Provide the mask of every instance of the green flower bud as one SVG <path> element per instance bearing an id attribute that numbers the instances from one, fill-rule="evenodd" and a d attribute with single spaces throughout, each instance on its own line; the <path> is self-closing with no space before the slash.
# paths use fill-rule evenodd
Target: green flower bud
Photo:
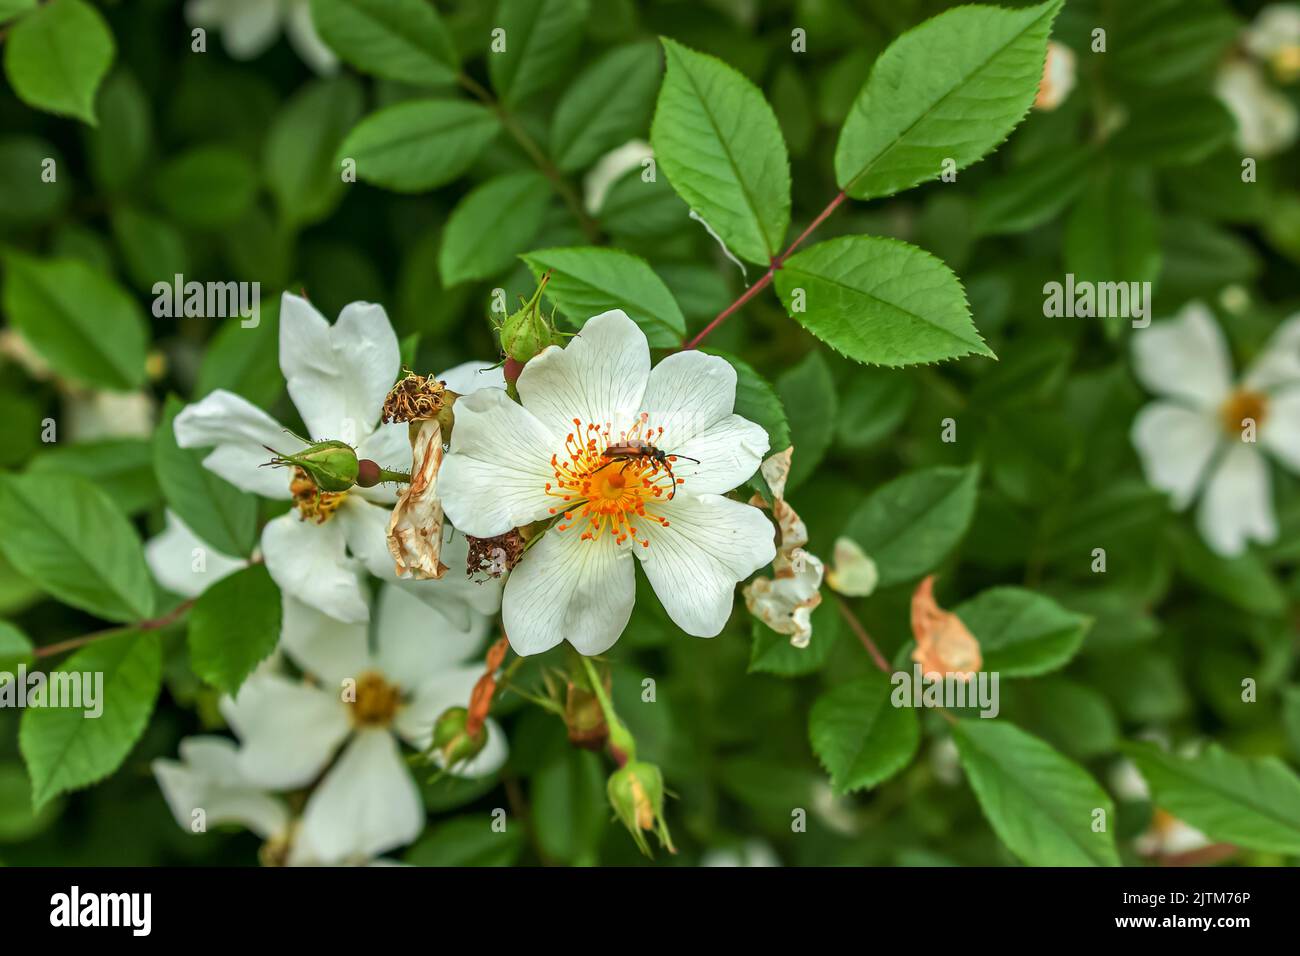
<path id="1" fill-rule="evenodd" d="M 647 856 L 653 855 L 644 835 L 646 831 L 654 831 L 661 846 L 672 853 L 676 852 L 663 814 L 664 798 L 664 785 L 661 771 L 656 765 L 632 760 L 610 776 L 607 785 L 608 798 L 618 818 L 630 832 L 639 849 Z"/>
<path id="2" fill-rule="evenodd" d="M 471 733 L 468 728 L 469 713 L 466 707 L 456 706 L 445 711 L 435 723 L 431 749 L 441 755 L 444 768 L 449 769 L 478 755 L 487 744 L 487 732 L 485 726 L 480 726 L 476 733 Z"/>
<path id="3" fill-rule="evenodd" d="M 271 463 L 277 465 L 300 467 L 311 478 L 319 491 L 329 493 L 346 492 L 356 483 L 359 469 L 357 457 L 352 447 L 337 439 L 314 443 L 294 455 L 283 455 L 271 449 L 276 456 Z"/>
<path id="4" fill-rule="evenodd" d="M 500 337 L 501 345 L 508 358 L 519 363 L 525 363 L 552 344 L 560 344 L 561 339 L 551 320 L 542 314 L 540 303 L 542 293 L 550 277 L 550 272 L 546 272 L 541 278 L 532 298 L 524 302 L 520 309 L 506 318 L 500 327 Z"/>

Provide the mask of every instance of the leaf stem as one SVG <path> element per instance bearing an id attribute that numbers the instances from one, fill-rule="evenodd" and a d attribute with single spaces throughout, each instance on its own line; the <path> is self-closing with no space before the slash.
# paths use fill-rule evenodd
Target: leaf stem
<path id="1" fill-rule="evenodd" d="M 785 261 L 843 202 L 848 197 L 842 189 L 831 201 L 790 245 L 785 251 L 773 258 L 768 270 L 736 300 L 719 314 L 699 333 L 682 346 L 682 350 L 694 349 L 716 328 L 755 296 L 761 290 L 771 283 L 777 270 L 781 268 Z"/>
<path id="2" fill-rule="evenodd" d="M 165 615 L 131 624 L 110 628 L 36 648 L 32 652 L 34 658 L 48 657 L 81 647 L 95 641 L 127 632 L 140 631 L 144 632 L 163 629 L 178 620 L 188 612 L 195 603 L 195 599 L 186 599 Z"/>
<path id="3" fill-rule="evenodd" d="M 478 99 L 495 113 L 502 125 L 550 182 L 558 195 L 569 209 L 590 242 L 597 243 L 601 237 L 599 224 L 587 213 L 577 192 L 532 137 L 519 124 L 513 115 L 483 86 L 467 74 L 461 72 L 457 77 L 458 84 Z"/>
<path id="4" fill-rule="evenodd" d="M 841 615 L 848 624 L 865 648 L 877 668 L 887 675 L 891 674 L 893 670 L 880 650 L 852 610 L 847 601 L 842 596 L 836 595 L 835 599 Z"/>

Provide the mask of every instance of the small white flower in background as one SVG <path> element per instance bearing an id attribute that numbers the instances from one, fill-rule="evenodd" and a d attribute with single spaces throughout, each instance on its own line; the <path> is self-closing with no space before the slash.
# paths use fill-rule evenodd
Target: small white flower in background
<path id="1" fill-rule="evenodd" d="M 631 170 L 643 168 L 644 159 L 653 157 L 653 150 L 649 143 L 642 140 L 632 140 L 607 153 L 597 160 L 584 179 L 584 205 L 588 214 L 595 215 L 599 213 L 609 191 L 615 183 Z"/>
<path id="2" fill-rule="evenodd" d="M 1214 844 L 1200 831 L 1173 816 L 1157 806 L 1153 811 L 1151 823 L 1134 841 L 1134 849 L 1143 857 L 1168 857 L 1203 849 Z M 1111 789 L 1119 799 L 1132 802 L 1146 802 L 1152 798 L 1149 785 L 1134 762 L 1123 757 L 1112 768 L 1110 774 Z M 1189 748 L 1183 747 L 1182 752 L 1188 752 Z"/>
<path id="3" fill-rule="evenodd" d="M 1251 540 L 1267 544 L 1277 537 L 1267 452 L 1290 471 L 1300 472 L 1300 315 L 1293 316 L 1281 324 L 1239 381 L 1234 385 L 1231 358 L 1221 330 L 1208 307 L 1194 301 L 1183 308 L 1176 318 L 1134 332 L 1133 359 L 1137 379 L 1159 398 L 1141 409 L 1130 432 L 1149 483 L 1171 494 L 1173 506 L 1181 511 L 1200 495 L 1197 522 L 1201 534 L 1213 551 L 1226 556 L 1240 554 Z"/>
<path id="4" fill-rule="evenodd" d="M 1054 110 L 1062 104 L 1076 85 L 1076 58 L 1074 52 L 1068 47 L 1054 40 L 1048 43 L 1043 73 L 1038 92 L 1032 107 L 1046 111 Z"/>
<path id="5" fill-rule="evenodd" d="M 280 363 L 291 396 L 313 440 L 339 439 L 356 447 L 358 457 L 371 459 L 387 470 L 406 471 L 411 461 L 406 424 L 377 425 L 383 402 L 398 373 L 400 363 L 398 341 L 382 306 L 358 302 L 345 307 L 333 327 L 303 297 L 283 294 L 280 323 Z M 390 484 L 368 488 L 355 487 L 346 492 L 299 497 L 293 510 L 267 523 L 261 538 L 267 569 L 281 590 L 343 621 L 362 622 L 367 619 L 367 604 L 354 569 L 356 558 L 375 576 L 392 580 L 395 570 L 386 542 L 389 511 L 381 505 L 394 503 L 397 493 Z M 220 389 L 182 410 L 173 423 L 177 441 L 183 448 L 213 448 L 203 464 L 237 487 L 270 498 L 293 499 L 294 471 L 265 465 L 272 456 L 267 447 L 289 455 L 306 447 L 258 407 L 236 394 Z"/>
<path id="6" fill-rule="evenodd" d="M 291 45 L 303 61 L 318 74 L 327 75 L 337 71 L 339 61 L 317 34 L 311 19 L 309 0 L 188 0 L 185 9 L 186 20 L 193 26 L 220 29 L 225 50 L 232 59 L 245 60 L 256 58 L 273 45 L 283 29 Z"/>
<path id="7" fill-rule="evenodd" d="M 487 539 L 548 519 L 556 523 L 528 548 L 506 582 L 503 604 L 504 629 L 518 655 L 537 654 L 567 640 L 582 654 L 599 654 L 613 645 L 629 621 L 635 598 L 634 553 L 671 619 L 688 634 L 712 637 L 721 631 L 733 608 L 735 585 L 775 557 L 773 525 L 760 509 L 722 497 L 755 473 L 769 445 L 763 428 L 733 413 L 737 373 L 727 361 L 692 350 L 672 354 L 652 370 L 646 336 L 625 313 L 617 309 L 592 318 L 564 348 L 552 345 L 526 364 L 518 380 L 519 405 L 498 389 L 484 389 L 457 400 L 451 446 L 440 475 L 443 506 L 452 523 L 464 533 Z M 676 486 L 665 468 L 643 459 L 613 460 L 604 454 L 609 445 L 640 439 L 678 457 L 672 465 Z"/>
<path id="8" fill-rule="evenodd" d="M 1256 64 L 1248 60 L 1236 58 L 1227 61 L 1220 67 L 1215 79 L 1215 93 L 1232 115 L 1236 123 L 1236 146 L 1245 155 L 1256 158 L 1264 158 L 1283 152 L 1295 142 L 1300 128 L 1300 114 L 1287 96 L 1269 84 L 1263 70 Z"/>
<path id="9" fill-rule="evenodd" d="M 222 710 L 242 744 L 236 761 L 241 778 L 273 790 L 306 787 L 319 779 L 301 814 L 300 835 L 324 863 L 372 857 L 412 841 L 424 827 L 425 812 L 418 787 L 403 756 L 399 739 L 424 752 L 430 745 L 434 722 L 449 707 L 465 705 L 484 667 L 474 656 L 483 646 L 490 622 L 486 615 L 471 614 L 464 628 L 439 615 L 401 588 L 389 584 L 381 590 L 375 615 L 373 652 L 366 626 L 336 621 L 291 598 L 285 598 L 281 648 L 312 680 L 259 672 L 248 678 L 236 697 L 223 699 Z M 450 769 L 457 776 L 481 777 L 493 775 L 505 762 L 508 746 L 499 725 L 488 718 L 486 746 L 475 757 Z"/>
<path id="10" fill-rule="evenodd" d="M 826 583 L 834 590 L 843 595 L 853 597 L 866 597 L 874 593 L 879 577 L 877 565 L 855 540 L 841 535 L 834 543 L 832 555 L 832 566 L 826 571 Z"/>
<path id="11" fill-rule="evenodd" d="M 1276 3 L 1263 8 L 1254 21 L 1242 32 L 1242 45 L 1251 56 L 1269 65 L 1280 82 L 1288 83 L 1300 78 L 1300 5 L 1293 3 Z"/>
<path id="12" fill-rule="evenodd" d="M 232 573 L 246 566 L 247 561 L 220 553 L 200 538 L 171 510 L 165 512 L 165 530 L 146 542 L 145 549 L 146 560 L 156 580 L 171 593 L 188 598 L 197 597 L 213 584 Z"/>
<path id="13" fill-rule="evenodd" d="M 700 867 L 778 867 L 782 865 L 773 848 L 762 839 L 753 838 L 731 847 L 710 849 L 701 856 Z"/>
<path id="14" fill-rule="evenodd" d="M 820 590 L 824 571 L 822 560 L 804 549 L 809 540 L 806 525 L 784 498 L 793 452 L 793 447 L 767 458 L 760 470 L 773 496 L 772 509 L 780 535 L 780 544 L 773 562 L 774 577 L 758 576 L 743 589 L 747 609 L 775 632 L 789 636 L 791 645 L 802 649 L 809 645 L 812 634 L 811 614 L 822 601 Z M 749 502 L 756 507 L 767 507 L 763 495 L 755 493 Z"/>

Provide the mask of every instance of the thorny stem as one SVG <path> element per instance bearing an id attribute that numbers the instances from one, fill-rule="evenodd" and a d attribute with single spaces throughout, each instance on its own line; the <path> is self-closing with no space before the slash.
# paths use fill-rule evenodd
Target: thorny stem
<path id="1" fill-rule="evenodd" d="M 771 283 L 776 272 L 783 266 L 784 262 L 809 236 L 817 228 L 840 206 L 847 197 L 845 192 L 841 190 L 785 251 L 773 258 L 769 269 L 735 301 L 720 313 L 699 333 L 682 346 L 682 350 L 694 349 L 716 328 Z"/>
<path id="2" fill-rule="evenodd" d="M 589 241 L 594 243 L 600 240 L 600 226 L 585 210 L 580 197 L 564 176 L 528 133 L 521 127 L 513 115 L 486 89 L 469 75 L 462 73 L 457 76 L 457 82 L 496 114 L 502 125 L 528 155 L 541 172 L 551 183 L 556 192 L 576 219 Z"/>
<path id="3" fill-rule="evenodd" d="M 91 633 L 34 649 L 33 654 L 35 658 L 47 657 L 75 649 L 98 640 L 131 631 L 148 631 L 161 630 L 178 620 L 188 612 L 196 602 L 193 598 L 182 602 L 166 615 L 132 624 L 119 626 Z"/>

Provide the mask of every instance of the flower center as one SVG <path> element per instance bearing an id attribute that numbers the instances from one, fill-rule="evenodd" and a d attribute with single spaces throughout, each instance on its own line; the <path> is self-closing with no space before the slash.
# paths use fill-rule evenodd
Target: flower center
<path id="1" fill-rule="evenodd" d="M 1268 413 L 1268 400 L 1266 395 L 1246 389 L 1239 389 L 1230 395 L 1220 407 L 1220 418 L 1222 426 L 1228 434 L 1238 437 L 1246 426 L 1242 423 L 1249 418 L 1257 430 L 1262 425 Z"/>
<path id="2" fill-rule="evenodd" d="M 312 520 L 321 525 L 330 518 L 347 497 L 348 492 L 321 492 L 309 475 L 301 468 L 295 467 L 290 483 L 290 491 L 301 520 Z"/>
<path id="3" fill-rule="evenodd" d="M 583 424 L 579 418 L 572 419 L 576 430 L 567 435 L 564 452 L 551 457 L 555 482 L 546 482 L 545 492 L 564 503 L 550 509 L 551 514 L 564 514 L 555 530 L 562 531 L 582 525 L 581 539 L 593 541 L 608 530 L 619 544 L 631 539 L 648 548 L 649 542 L 640 527 L 649 521 L 668 527 L 669 521 L 653 511 L 681 480 L 671 474 L 672 456 L 663 461 L 651 454 L 664 429 L 651 427 L 644 412 L 630 429 L 614 436 L 610 425 Z"/>
<path id="4" fill-rule="evenodd" d="M 380 727 L 390 725 L 401 703 L 401 690 L 386 680 L 382 674 L 371 671 L 363 674 L 357 679 L 355 695 L 355 700 L 351 702 L 351 718 L 358 727 Z"/>

